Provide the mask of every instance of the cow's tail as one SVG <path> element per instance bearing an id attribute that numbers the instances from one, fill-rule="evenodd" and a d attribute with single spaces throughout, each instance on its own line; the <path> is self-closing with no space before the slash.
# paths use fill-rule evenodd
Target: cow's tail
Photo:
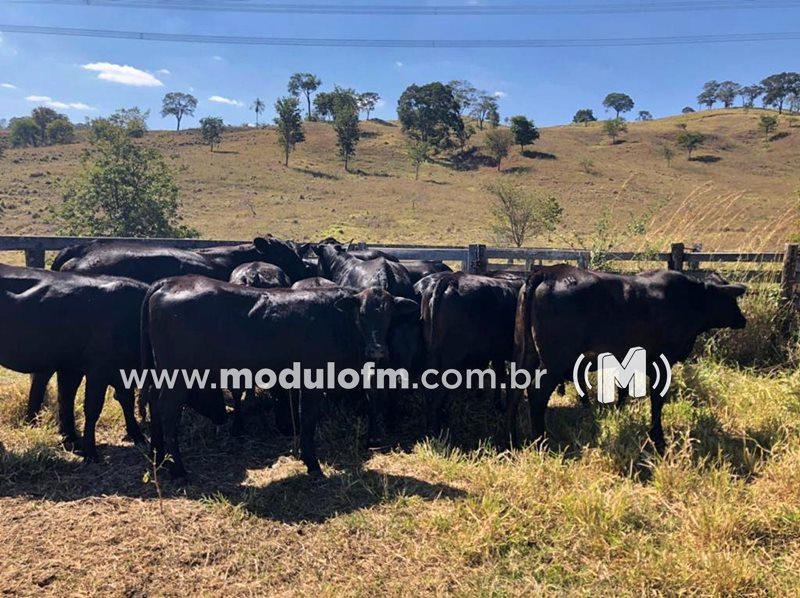
<path id="1" fill-rule="evenodd" d="M 149 330 L 150 318 L 150 301 L 153 294 L 162 288 L 165 278 L 152 284 L 147 291 L 143 300 L 140 312 L 140 368 L 142 373 L 147 373 L 155 368 L 155 363 Z M 146 410 L 149 405 L 151 409 L 151 422 L 152 420 L 152 402 L 155 391 L 151 378 L 147 375 L 145 384 L 141 389 L 139 403 L 140 416 L 142 420 L 146 419 Z"/>
<path id="2" fill-rule="evenodd" d="M 541 271 L 533 271 L 528 277 L 525 283 L 520 289 L 517 304 L 514 335 L 514 360 L 518 367 L 526 367 L 538 361 L 538 353 L 531 329 L 532 316 L 535 306 L 534 295 L 539 285 L 545 281 L 545 274 Z"/>
<path id="3" fill-rule="evenodd" d="M 69 246 L 59 251 L 51 265 L 51 269 L 55 271 L 60 271 L 61 269 L 69 260 L 82 257 L 86 254 L 93 242 L 88 242 Z"/>
<path id="4" fill-rule="evenodd" d="M 436 333 L 438 322 L 441 317 L 441 313 L 443 297 L 445 293 L 453 282 L 449 277 L 443 277 L 436 281 L 430 291 L 423 296 L 421 308 L 421 314 L 423 322 L 423 330 L 425 346 L 429 348 L 432 347 L 434 342 L 437 337 Z M 435 349 L 432 353 L 436 353 Z"/>

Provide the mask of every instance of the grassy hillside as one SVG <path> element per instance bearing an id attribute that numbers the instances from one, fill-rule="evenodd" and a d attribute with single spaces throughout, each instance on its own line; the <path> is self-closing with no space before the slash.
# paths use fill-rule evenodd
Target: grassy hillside
<path id="1" fill-rule="evenodd" d="M 144 141 L 159 146 L 176 170 L 187 222 L 198 228 L 205 238 L 245 238 L 264 231 L 285 237 L 314 239 L 330 235 L 369 241 L 442 244 L 493 241 L 489 219 L 490 196 L 485 187 L 499 177 L 518 177 L 530 190 L 555 196 L 565 208 L 565 238 L 533 239 L 528 243 L 562 245 L 573 237 L 568 231 L 590 234 L 604 209 L 612 210 L 616 228 L 623 228 L 635 214 L 652 213 L 649 240 L 658 243 L 680 240 L 689 243 L 702 242 L 707 249 L 767 249 L 781 246 L 794 226 L 800 177 L 800 130 L 783 117 L 773 140 L 766 144 L 756 126 L 762 110 L 715 110 L 630 125 L 621 143 L 610 145 L 599 124 L 545 128 L 539 141 L 523 154 L 515 147 L 500 173 L 480 154 L 461 171 L 443 158 L 424 166 L 418 182 L 405 156 L 404 139 L 396 123 L 368 122 L 351 173 L 345 173 L 336 155 L 334 131 L 327 123 L 307 123 L 307 138 L 284 168 L 273 130 L 239 130 L 227 132 L 220 151 L 212 153 L 200 143 L 197 131 L 151 133 Z M 62 182 L 76 169 L 84 144 L 36 149 L 11 149 L 0 161 L 0 233 L 35 234 L 56 232 L 46 208 L 59 200 Z M 681 123 L 708 136 L 692 162 L 678 151 L 669 167 L 658 149 L 664 144 L 673 146 Z M 471 141 L 480 146 L 481 132 Z"/>

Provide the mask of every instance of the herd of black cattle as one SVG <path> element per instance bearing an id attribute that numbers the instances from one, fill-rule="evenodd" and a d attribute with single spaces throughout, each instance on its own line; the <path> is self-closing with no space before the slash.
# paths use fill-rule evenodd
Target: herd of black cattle
<path id="1" fill-rule="evenodd" d="M 159 370 L 240 368 L 281 370 L 299 361 L 304 368 L 320 368 L 332 361 L 339 368 L 360 368 L 366 360 L 408 370 L 413 377 L 430 368 L 438 370 L 492 367 L 504 381 L 508 364 L 546 371 L 538 387 L 527 390 L 534 439 L 544 435 L 547 402 L 557 386 L 570 378 L 576 358 L 610 351 L 621 360 L 632 346 L 644 347 L 650 355 L 663 354 L 672 365 L 688 357 L 699 334 L 719 327 L 742 328 L 747 323 L 736 301 L 746 290 L 715 275 L 702 280 L 669 270 L 626 276 L 585 270 L 566 265 L 538 266 L 525 276 L 501 270 L 480 275 L 455 272 L 439 261 L 402 262 L 377 250 L 350 251 L 330 238 L 316 244 L 300 244 L 261 236 L 244 245 L 194 250 L 98 240 L 62 250 L 48 270 L 0 265 L 0 366 L 32 375 L 27 416 L 33 420 L 42 406 L 48 381 L 57 373 L 59 430 L 67 444 L 79 446 L 86 460 L 96 460 L 95 430 L 108 386 L 113 388 L 124 414 L 128 438 L 144 444 L 135 409 L 135 391 L 124 386 L 119 370 L 154 369 Z M 186 405 L 221 424 L 226 414 L 224 391 L 188 389 L 180 384 L 171 389 L 142 389 L 139 405 L 149 405 L 151 441 L 158 463 L 168 455 L 167 466 L 175 476 L 185 475 L 178 444 L 180 414 Z M 275 395 L 290 411 L 275 410 L 284 427 L 297 402 L 301 456 L 310 473 L 319 473 L 314 436 L 325 392 L 302 390 L 298 401 L 282 401 L 279 390 Z M 393 425 L 396 398 L 384 391 L 367 392 L 368 443 L 380 443 L 385 425 Z M 447 393 L 442 388 L 425 391 L 426 431 L 437 434 L 446 424 Z M 519 392 L 496 393 L 506 438 L 516 444 Z M 664 398 L 652 392 L 652 442 L 661 449 L 664 440 L 660 417 Z M 85 376 L 84 433 L 80 442 L 75 429 L 74 399 Z M 233 430 L 241 429 L 240 397 L 234 397 Z"/>

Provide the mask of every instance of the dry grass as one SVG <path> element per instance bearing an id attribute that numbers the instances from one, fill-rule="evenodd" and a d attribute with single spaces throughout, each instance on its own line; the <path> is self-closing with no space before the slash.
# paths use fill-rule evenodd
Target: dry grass
<path id="1" fill-rule="evenodd" d="M 267 231 L 283 237 L 317 239 L 330 235 L 368 241 L 440 244 L 492 242 L 489 215 L 490 196 L 485 187 L 499 176 L 516 176 L 531 189 L 556 196 L 565 208 L 565 229 L 587 234 L 604 208 L 626 218 L 649 213 L 661 226 L 661 241 L 703 242 L 706 249 L 736 249 L 759 239 L 767 250 L 779 248 L 792 229 L 789 220 L 765 234 L 764 225 L 772 225 L 797 204 L 800 130 L 781 124 L 782 137 L 765 144 L 756 126 L 762 111 L 716 110 L 631 125 L 623 143 L 610 146 L 599 125 L 553 127 L 542 130 L 541 139 L 523 155 L 515 147 L 501 174 L 479 157 L 468 170 L 456 170 L 444 159 L 423 166 L 419 182 L 405 156 L 403 136 L 396 123 L 370 122 L 362 125 L 368 136 L 361 141 L 352 173 L 346 173 L 336 157 L 334 133 L 328 124 L 307 124 L 307 141 L 299 146 L 288 168 L 283 167 L 272 130 L 239 130 L 226 132 L 220 152 L 210 153 L 195 131 L 151 133 L 145 140 L 161 149 L 176 170 L 187 220 L 207 238 L 247 237 Z M 59 200 L 62 183 L 75 169 L 84 145 L 6 151 L 0 170 L 0 232 L 18 234 L 53 233 L 48 207 Z M 708 140 L 693 162 L 678 154 L 669 167 L 658 152 L 662 143 L 673 144 L 681 123 L 706 134 Z M 734 206 L 713 222 L 713 235 L 699 238 L 693 228 L 696 213 L 710 214 L 711 209 L 733 201 Z M 595 166 L 587 173 L 580 163 L 589 157 Z M 530 245 L 551 244 L 556 240 L 530 239 Z M 481 145 L 481 132 L 472 141 Z M 666 225 L 684 223 L 686 227 Z"/>

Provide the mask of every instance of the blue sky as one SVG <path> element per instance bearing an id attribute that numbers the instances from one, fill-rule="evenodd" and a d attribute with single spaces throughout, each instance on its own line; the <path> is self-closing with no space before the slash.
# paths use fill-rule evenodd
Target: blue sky
<path id="1" fill-rule="evenodd" d="M 500 97 L 501 116 L 525 114 L 542 126 L 567 123 L 577 108 L 590 107 L 602 117 L 602 99 L 610 90 L 628 92 L 636 102 L 636 110 L 647 109 L 657 117 L 678 112 L 684 105 L 691 105 L 702 84 L 710 78 L 751 83 L 777 71 L 798 70 L 799 41 L 663 47 L 536 49 L 415 49 L 291 48 L 113 40 L 4 33 L 0 26 L 0 119 L 23 114 L 45 102 L 68 114 L 75 121 L 110 113 L 118 107 L 138 106 L 151 110 L 150 126 L 154 128 L 173 128 L 174 122 L 158 115 L 162 96 L 169 91 L 192 92 L 200 102 L 194 119 L 187 119 L 183 126 L 194 126 L 197 119 L 207 115 L 221 116 L 230 125 L 253 121 L 249 106 L 257 95 L 268 103 L 267 118 L 271 119 L 274 99 L 286 93 L 286 81 L 293 72 L 310 71 L 320 76 L 325 90 L 337 85 L 381 93 L 383 101 L 374 116 L 394 119 L 397 99 L 408 84 L 464 79 Z M 281 15 L 75 6 L 23 5 L 0 1 L 0 23 L 158 32 L 297 37 L 346 37 L 443 39 L 624 37 L 788 31 L 800 29 L 800 8 L 644 14 L 548 16 L 331 16 Z"/>

